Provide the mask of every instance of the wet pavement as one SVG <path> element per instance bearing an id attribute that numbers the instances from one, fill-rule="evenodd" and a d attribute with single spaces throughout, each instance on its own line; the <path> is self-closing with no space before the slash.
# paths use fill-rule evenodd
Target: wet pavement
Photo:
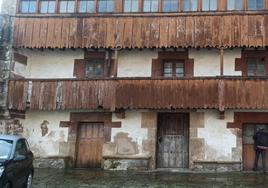
<path id="1" fill-rule="evenodd" d="M 43 169 L 35 169 L 35 175 L 33 184 L 33 188 L 86 188 L 90 187 L 95 188 L 123 188 L 127 187 L 134 188 L 138 187 L 147 188 L 164 188 L 168 187 L 175 188 L 215 188 L 228 187 L 233 188 L 237 187 L 241 188 L 252 187 L 268 188 L 268 174 L 258 173 L 247 173 L 243 172 L 227 173 L 194 173 L 162 172 L 148 172 L 114 171 L 90 170 L 85 170 L 77 169 L 73 170 Z"/>

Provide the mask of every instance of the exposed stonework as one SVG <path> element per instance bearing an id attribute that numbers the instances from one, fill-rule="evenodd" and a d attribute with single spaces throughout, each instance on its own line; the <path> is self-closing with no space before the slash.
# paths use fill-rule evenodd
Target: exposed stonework
<path id="1" fill-rule="evenodd" d="M 35 168 L 55 168 L 59 169 L 68 168 L 70 165 L 70 159 L 67 157 L 52 157 L 48 158 L 35 158 L 33 164 Z"/>
<path id="2" fill-rule="evenodd" d="M 133 155 L 138 154 L 138 147 L 137 143 L 133 141 L 131 137 L 128 136 L 128 133 L 124 133 L 123 132 L 119 133 L 116 133 L 118 134 L 114 137 L 114 141 L 117 147 L 116 148 L 116 154 L 119 155 Z"/>
<path id="3" fill-rule="evenodd" d="M 150 156 L 149 164 L 149 168 L 151 169 L 155 169 L 156 167 L 156 147 L 157 141 L 156 143 L 157 131 L 157 113 L 155 112 L 143 112 L 142 115 L 141 127 L 143 128 L 147 128 L 148 130 L 148 138 L 147 140 L 143 140 L 143 150 L 146 154 L 147 152 L 149 157 Z"/>
<path id="4" fill-rule="evenodd" d="M 134 159 L 136 158 L 128 159 L 115 159 L 105 158 L 104 160 L 104 164 L 103 168 L 106 170 L 148 170 L 148 160 L 146 159 L 138 159 L 140 158 Z"/>
<path id="5" fill-rule="evenodd" d="M 236 171 L 240 171 L 241 169 L 241 163 L 239 162 L 209 162 L 197 161 L 195 162 L 194 163 L 194 168 L 192 168 L 196 171 L 214 172 L 223 172 Z"/>
<path id="6" fill-rule="evenodd" d="M 190 126 L 189 135 L 190 133 L 189 142 L 189 168 L 193 169 L 194 167 L 194 161 L 200 160 L 204 159 L 205 155 L 205 146 L 204 148 L 205 142 L 203 138 L 198 138 L 198 128 L 204 128 L 204 115 L 206 115 L 202 112 L 191 112 L 190 115 Z"/>

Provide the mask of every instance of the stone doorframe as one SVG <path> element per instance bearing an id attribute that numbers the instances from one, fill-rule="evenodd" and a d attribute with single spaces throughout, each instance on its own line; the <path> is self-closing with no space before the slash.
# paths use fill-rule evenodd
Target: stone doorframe
<path id="1" fill-rule="evenodd" d="M 68 153 L 71 159 L 71 163 L 73 164 L 69 165 L 73 167 L 76 163 L 76 151 L 77 149 L 76 144 L 77 146 L 78 127 L 79 123 L 84 122 L 103 122 L 104 124 L 104 143 L 106 142 L 110 142 L 111 140 L 111 129 L 114 128 L 120 128 L 121 126 L 121 122 L 112 122 L 112 113 L 110 112 L 71 112 L 70 115 L 70 121 L 61 121 L 60 123 L 60 127 L 67 127 L 69 128 L 68 137 L 68 145 L 69 145 L 68 149 Z"/>

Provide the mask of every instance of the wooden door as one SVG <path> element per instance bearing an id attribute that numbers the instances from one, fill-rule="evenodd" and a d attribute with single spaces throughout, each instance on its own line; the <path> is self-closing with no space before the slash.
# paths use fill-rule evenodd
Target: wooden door
<path id="1" fill-rule="evenodd" d="M 188 168 L 188 143 L 189 121 L 189 115 L 184 113 L 177 114 L 175 113 L 169 113 L 167 114 L 158 114 L 158 129 L 157 138 L 158 142 L 157 157 L 157 168 Z"/>
<path id="2" fill-rule="evenodd" d="M 254 144 L 253 136 L 257 131 L 258 129 L 263 128 L 267 130 L 268 130 L 268 125 L 252 124 L 247 124 L 243 125 L 243 170 L 247 171 L 250 170 L 251 172 L 252 168 L 253 170 L 255 157 Z M 261 162 L 262 160 L 261 155 L 258 162 L 258 168 L 260 169 L 262 168 L 262 164 Z M 268 169 L 268 155 L 266 155 L 266 169 Z"/>
<path id="3" fill-rule="evenodd" d="M 102 151 L 104 132 L 104 127 L 103 123 L 80 123 L 79 126 L 78 131 L 77 148 L 76 167 L 81 168 L 100 168 L 101 166 L 102 155 Z"/>

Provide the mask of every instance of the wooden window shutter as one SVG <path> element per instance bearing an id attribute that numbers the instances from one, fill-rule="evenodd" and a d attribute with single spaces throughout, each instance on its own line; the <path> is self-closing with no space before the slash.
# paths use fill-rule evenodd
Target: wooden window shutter
<path id="1" fill-rule="evenodd" d="M 247 65 L 245 61 L 241 58 L 235 58 L 235 71 L 241 71 L 242 72 L 242 76 L 246 76 L 247 74 L 247 66 L 245 65 Z"/>
<path id="2" fill-rule="evenodd" d="M 158 77 L 162 77 L 163 75 L 163 64 L 161 60 L 159 59 L 153 59 L 152 62 L 152 77 L 154 78 Z"/>
<path id="3" fill-rule="evenodd" d="M 75 78 L 85 78 L 85 60 L 81 59 L 76 59 L 74 63 L 74 70 L 73 75 L 77 77 Z"/>
<path id="4" fill-rule="evenodd" d="M 190 78 L 188 77 L 193 77 L 194 75 L 194 59 L 189 59 L 185 60 L 185 77 Z"/>

